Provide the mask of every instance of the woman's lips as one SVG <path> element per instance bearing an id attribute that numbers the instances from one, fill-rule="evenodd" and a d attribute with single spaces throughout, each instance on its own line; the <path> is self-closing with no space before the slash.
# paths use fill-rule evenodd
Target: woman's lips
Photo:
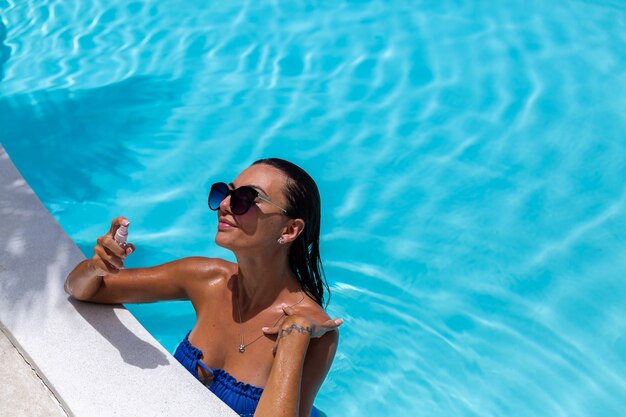
<path id="1" fill-rule="evenodd" d="M 237 227 L 228 222 L 221 220 L 218 223 L 218 230 L 227 230 L 232 229 Z"/>

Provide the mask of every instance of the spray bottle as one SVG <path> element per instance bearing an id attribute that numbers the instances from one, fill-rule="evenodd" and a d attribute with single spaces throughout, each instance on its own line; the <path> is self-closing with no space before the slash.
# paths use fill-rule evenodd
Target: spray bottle
<path id="1" fill-rule="evenodd" d="M 120 225 L 116 231 L 114 236 L 114 240 L 123 248 L 127 247 L 126 246 L 126 242 L 128 235 L 128 229 L 129 223 L 125 225 Z"/>

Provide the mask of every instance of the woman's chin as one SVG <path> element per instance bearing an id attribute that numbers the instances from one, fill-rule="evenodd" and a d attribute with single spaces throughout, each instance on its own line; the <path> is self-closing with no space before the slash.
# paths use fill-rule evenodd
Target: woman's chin
<path id="1" fill-rule="evenodd" d="M 224 237 L 218 232 L 215 237 L 215 242 L 218 246 L 229 249 L 228 248 L 227 241 L 227 239 L 224 239 Z"/>
<path id="2" fill-rule="evenodd" d="M 225 233 L 223 232 L 218 231 L 215 237 L 215 242 L 217 245 L 226 249 L 232 250 L 236 245 L 233 239 Z"/>

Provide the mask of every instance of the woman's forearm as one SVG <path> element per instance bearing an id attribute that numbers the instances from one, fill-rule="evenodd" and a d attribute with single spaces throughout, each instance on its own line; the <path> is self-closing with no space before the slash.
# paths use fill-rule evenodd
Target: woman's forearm
<path id="1" fill-rule="evenodd" d="M 267 382 L 255 413 L 255 417 L 297 417 L 299 414 L 301 385 L 303 366 L 310 339 L 310 328 L 297 325 L 292 325 L 281 330 L 280 339 L 270 374 Z"/>
<path id="2" fill-rule="evenodd" d="M 91 264 L 91 260 L 87 259 L 78 264 L 70 273 L 66 279 L 64 287 L 65 291 L 74 298 L 81 300 L 88 300 L 96 294 L 102 285 L 102 275 L 100 271 Z"/>

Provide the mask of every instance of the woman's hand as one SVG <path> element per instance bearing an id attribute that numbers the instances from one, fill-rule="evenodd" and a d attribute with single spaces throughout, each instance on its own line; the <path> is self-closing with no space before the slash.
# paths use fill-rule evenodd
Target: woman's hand
<path id="1" fill-rule="evenodd" d="M 293 307 L 283 307 L 285 318 L 274 327 L 265 327 L 261 330 L 267 335 L 277 335 L 277 339 L 273 351 L 275 353 L 282 339 L 295 335 L 305 336 L 309 338 L 319 338 L 328 332 L 336 330 L 343 323 L 343 319 L 332 319 L 319 323 L 315 320 L 302 312 Z"/>
<path id="2" fill-rule="evenodd" d="M 79 263 L 70 273 L 66 279 L 64 287 L 65 291 L 75 299 L 89 301 L 99 292 L 105 275 L 116 274 L 124 267 L 124 261 L 127 256 L 135 250 L 134 244 L 128 244 L 120 245 L 113 238 L 118 228 L 122 225 L 128 226 L 129 222 L 125 217 L 118 217 L 112 221 L 109 232 L 105 235 L 97 239 L 97 243 L 94 248 L 94 254 L 91 259 L 87 259 Z"/>
<path id="3" fill-rule="evenodd" d="M 98 238 L 94 250 L 94 254 L 89 263 L 96 273 L 101 276 L 109 274 L 117 274 L 119 270 L 124 268 L 124 261 L 128 255 L 135 251 L 135 247 L 132 243 L 128 243 L 121 245 L 113 239 L 118 228 L 123 225 L 128 226 L 129 222 L 125 217 L 121 216 L 112 221 L 109 232 L 105 235 Z"/>
<path id="4" fill-rule="evenodd" d="M 320 338 L 329 332 L 335 331 L 343 323 L 343 319 L 332 319 L 319 322 L 304 309 L 291 307 L 283 308 L 285 316 L 280 324 L 271 328 L 267 327 L 262 329 L 266 335 L 277 335 L 274 351 L 275 355 L 271 371 L 255 413 L 255 417 L 291 417 L 301 415 L 309 415 L 315 395 L 330 365 L 334 351 L 334 346 L 329 357 L 327 350 L 317 351 L 312 346 L 311 353 L 315 356 L 307 366 L 305 359 L 309 353 L 309 345 L 311 338 Z M 316 345 L 320 346 L 329 341 L 336 344 L 336 339 L 321 339 Z M 322 379 L 317 382 L 311 379 L 316 372 L 322 372 L 318 377 Z M 303 372 L 308 372 L 307 378 L 303 381 Z M 324 356 L 321 360 L 320 353 Z"/>

